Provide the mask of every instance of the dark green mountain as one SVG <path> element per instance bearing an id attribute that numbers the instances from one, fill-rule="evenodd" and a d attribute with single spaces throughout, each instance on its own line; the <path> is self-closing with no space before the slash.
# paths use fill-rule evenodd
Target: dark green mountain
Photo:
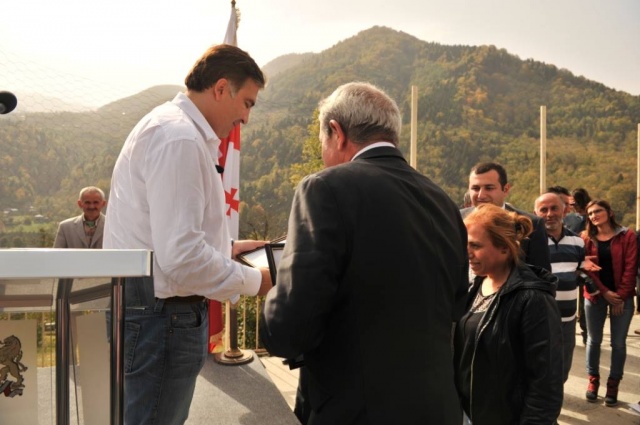
<path id="1" fill-rule="evenodd" d="M 298 160 L 310 117 L 319 100 L 341 84 L 355 80 L 368 81 L 381 87 L 396 99 L 403 113 L 405 124 L 401 148 L 407 153 L 409 148 L 410 86 L 417 85 L 419 94 L 418 121 L 418 169 L 443 186 L 455 201 L 460 201 L 466 188 L 469 169 L 479 160 L 497 160 L 506 166 L 514 186 L 509 198 L 512 203 L 529 211 L 539 191 L 539 113 L 541 104 L 547 106 L 547 185 L 561 184 L 571 189 L 582 185 L 595 195 L 611 200 L 626 225 L 635 223 L 636 129 L 640 116 L 640 97 L 614 90 L 549 64 L 519 58 L 493 46 L 446 46 L 422 41 L 404 33 L 381 27 L 374 27 L 340 43 L 273 77 L 260 99 L 252 122 L 245 131 L 243 162 L 244 200 L 252 204 L 262 204 L 270 211 L 276 211 L 279 205 L 288 205 L 289 197 L 275 198 L 273 194 L 287 193 L 289 163 Z"/>
<path id="2" fill-rule="evenodd" d="M 611 200 L 622 223 L 635 223 L 636 132 L 640 114 L 640 97 L 611 89 L 549 64 L 519 58 L 493 46 L 448 46 L 422 41 L 406 33 L 375 26 L 318 54 L 287 55 L 264 66 L 270 79 L 243 132 L 241 197 L 244 203 L 241 226 L 244 236 L 275 237 L 284 232 L 294 186 L 309 157 L 302 154 L 305 141 L 309 152 L 316 146 L 317 129 L 309 130 L 317 103 L 339 85 L 353 80 L 368 81 L 387 91 L 397 101 L 403 113 L 405 125 L 400 149 L 409 153 L 410 86 L 417 85 L 419 94 L 418 123 L 418 169 L 444 187 L 456 202 L 462 199 L 470 166 L 481 160 L 496 160 L 506 165 L 513 188 L 508 200 L 515 205 L 529 211 L 539 190 L 539 106 L 547 106 L 547 184 L 587 188 L 593 195 Z M 56 221 L 75 213 L 74 201 L 80 188 L 93 183 L 108 189 L 112 169 L 123 141 L 136 122 L 153 107 L 172 98 L 181 86 L 158 86 L 107 105 L 93 112 L 35 113 L 2 116 L 0 120 L 0 209 L 35 207 L 36 211 Z"/>

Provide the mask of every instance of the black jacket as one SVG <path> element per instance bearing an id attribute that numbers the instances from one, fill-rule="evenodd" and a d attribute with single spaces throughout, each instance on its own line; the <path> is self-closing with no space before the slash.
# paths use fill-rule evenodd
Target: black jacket
<path id="1" fill-rule="evenodd" d="M 308 380 L 309 401 L 312 408 L 310 423 L 317 425 L 381 424 L 422 425 L 426 424 L 459 425 L 462 419 L 454 378 L 451 338 L 452 324 L 463 315 L 468 282 L 467 234 L 455 204 L 437 185 L 411 168 L 396 148 L 380 147 L 365 151 L 353 161 L 326 169 L 303 180 L 295 192 L 286 243 L 278 269 L 277 283 L 267 296 L 260 326 L 260 335 L 265 346 L 272 355 L 290 358 L 303 354 Z"/>
<path id="2" fill-rule="evenodd" d="M 557 278 L 539 267 L 523 265 L 515 268 L 488 308 L 480 322 L 475 337 L 475 345 L 471 362 L 461 361 L 461 324 L 457 327 L 455 340 L 456 384 L 461 395 L 461 404 L 475 425 L 554 424 L 561 410 L 563 399 L 563 391 L 561 318 L 554 297 Z M 467 312 L 471 306 L 484 278 L 477 276 L 469 292 Z M 470 382 L 472 388 L 461 388 L 462 382 Z M 461 319 L 462 324 L 469 313 Z"/>

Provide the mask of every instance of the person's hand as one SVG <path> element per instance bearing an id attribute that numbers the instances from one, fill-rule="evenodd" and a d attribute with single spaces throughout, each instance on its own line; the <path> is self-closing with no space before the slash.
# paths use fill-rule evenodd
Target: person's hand
<path id="1" fill-rule="evenodd" d="M 273 286 L 273 285 L 270 272 L 268 268 L 258 268 L 259 272 L 260 271 L 262 276 L 261 283 L 259 290 L 257 294 L 258 296 L 266 295 Z"/>
<path id="2" fill-rule="evenodd" d="M 612 305 L 612 306 L 623 305 L 623 301 L 622 299 L 616 292 L 612 291 L 608 291 L 604 293 L 603 292 L 603 296 L 608 303 Z"/>
<path id="3" fill-rule="evenodd" d="M 597 257 L 595 256 L 586 256 L 581 268 L 581 269 L 586 271 L 595 272 L 601 270 L 601 267 L 597 265 L 594 261 Z"/>
<path id="4" fill-rule="evenodd" d="M 239 241 L 234 241 L 232 248 L 232 259 L 236 259 L 237 255 L 242 253 L 256 249 L 265 245 L 268 241 L 243 240 L 237 240 Z"/>

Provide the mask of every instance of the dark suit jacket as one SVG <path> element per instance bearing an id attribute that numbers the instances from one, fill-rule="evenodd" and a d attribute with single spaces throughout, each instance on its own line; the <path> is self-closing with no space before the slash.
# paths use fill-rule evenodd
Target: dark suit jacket
<path id="1" fill-rule="evenodd" d="M 291 359 L 303 353 L 308 375 L 309 399 L 312 409 L 309 425 L 382 424 L 461 424 L 461 413 L 454 385 L 451 345 L 452 322 L 461 316 L 468 283 L 466 241 L 466 232 L 456 206 L 439 187 L 410 167 L 395 148 L 381 147 L 365 152 L 352 162 L 329 168 L 305 178 L 297 188 L 292 207 L 286 243 L 278 271 L 277 284 L 267 295 L 260 331 L 264 346 L 274 355 Z"/>
<path id="2" fill-rule="evenodd" d="M 105 216 L 101 213 L 99 221 L 90 245 L 87 242 L 84 229 L 83 220 L 83 214 L 63 221 L 59 224 L 54 244 L 54 248 L 76 248 L 80 249 L 85 248 L 98 249 L 102 248 L 103 235 L 105 219 Z"/>
<path id="3" fill-rule="evenodd" d="M 530 236 L 521 243 L 521 247 L 525 255 L 524 261 L 528 264 L 532 264 L 543 268 L 551 272 L 548 244 L 548 240 L 544 220 L 534 215 L 515 208 L 508 204 L 505 204 L 505 209 L 509 211 L 515 212 L 520 215 L 524 215 L 530 218 L 533 224 L 533 230 Z M 463 219 L 473 211 L 475 207 L 471 207 L 460 210 Z"/>

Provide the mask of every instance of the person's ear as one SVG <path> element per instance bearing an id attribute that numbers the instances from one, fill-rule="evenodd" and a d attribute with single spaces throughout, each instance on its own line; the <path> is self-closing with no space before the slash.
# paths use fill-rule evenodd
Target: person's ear
<path id="1" fill-rule="evenodd" d="M 511 187 L 512 186 L 508 183 L 506 183 L 503 187 L 503 192 L 506 194 L 504 195 L 508 194 Z"/>
<path id="2" fill-rule="evenodd" d="M 228 84 L 229 84 L 228 80 L 224 78 L 221 78 L 214 84 L 213 89 L 213 94 L 215 99 L 217 100 L 221 99 L 221 98 L 224 93 L 228 88 Z"/>
<path id="3" fill-rule="evenodd" d="M 77 199 L 77 204 L 79 208 L 83 209 L 83 203 L 81 199 L 79 199 L 78 201 Z"/>
<path id="4" fill-rule="evenodd" d="M 330 120 L 329 123 L 331 130 L 332 137 L 336 137 L 336 145 L 339 150 L 343 150 L 347 145 L 347 141 L 346 136 L 343 130 L 341 125 L 335 120 Z"/>

